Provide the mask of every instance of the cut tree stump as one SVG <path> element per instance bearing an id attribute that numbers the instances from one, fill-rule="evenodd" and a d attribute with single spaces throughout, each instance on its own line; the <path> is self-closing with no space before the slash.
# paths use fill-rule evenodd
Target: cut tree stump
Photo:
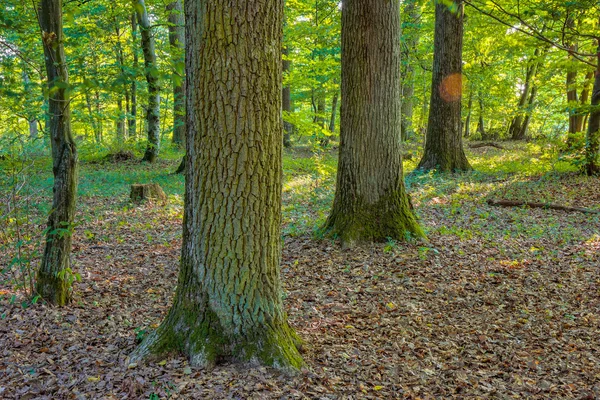
<path id="1" fill-rule="evenodd" d="M 482 143 L 472 143 L 467 146 L 472 149 L 473 149 L 485 147 L 494 147 L 500 149 L 506 149 L 506 148 L 494 142 L 484 142 Z"/>
<path id="2" fill-rule="evenodd" d="M 162 188 L 156 183 L 152 183 L 150 184 L 132 184 L 131 187 L 130 197 L 131 201 L 138 203 L 147 200 L 158 200 L 166 204 L 167 198 Z"/>
<path id="3" fill-rule="evenodd" d="M 572 207 L 555 204 L 547 203 L 543 203 L 520 201 L 502 200 L 498 200 L 488 199 L 487 204 L 491 206 L 511 207 L 515 207 L 524 206 L 532 208 L 539 208 L 559 210 L 570 212 L 579 212 L 593 214 L 600 214 L 600 211 L 585 208 L 577 207 Z"/>

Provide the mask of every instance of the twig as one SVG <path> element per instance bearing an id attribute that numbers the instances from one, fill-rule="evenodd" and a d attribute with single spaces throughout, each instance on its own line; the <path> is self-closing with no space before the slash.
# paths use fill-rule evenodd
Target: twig
<path id="1" fill-rule="evenodd" d="M 487 204 L 491 206 L 511 207 L 515 207 L 524 206 L 531 208 L 538 208 L 560 210 L 570 212 L 579 212 L 591 214 L 600 214 L 600 211 L 586 208 L 576 207 L 572 207 L 549 203 L 542 203 L 522 201 L 500 200 L 488 199 Z"/>

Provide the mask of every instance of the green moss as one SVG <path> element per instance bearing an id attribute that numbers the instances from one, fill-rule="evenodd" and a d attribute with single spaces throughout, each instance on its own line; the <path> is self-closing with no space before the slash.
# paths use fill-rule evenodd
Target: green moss
<path id="1" fill-rule="evenodd" d="M 52 304 L 59 306 L 64 306 L 70 302 L 71 289 L 68 280 L 60 278 L 54 274 L 49 274 L 40 270 L 37 274 L 36 283 L 36 292 L 45 300 Z"/>
<path id="2" fill-rule="evenodd" d="M 329 234 L 338 236 L 345 246 L 351 246 L 357 242 L 367 241 L 406 240 L 411 237 L 424 238 L 425 234 L 420 226 L 409 202 L 408 197 L 405 193 L 403 188 L 387 196 L 382 198 L 376 204 L 368 204 L 358 199 L 349 207 L 334 206 L 332 213 L 326 222 L 325 229 Z"/>

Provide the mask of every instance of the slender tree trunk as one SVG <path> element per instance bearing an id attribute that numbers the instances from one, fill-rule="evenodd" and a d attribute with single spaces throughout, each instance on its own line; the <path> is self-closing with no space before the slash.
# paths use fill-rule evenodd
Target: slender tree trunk
<path id="1" fill-rule="evenodd" d="M 595 72 L 595 75 L 591 101 L 592 109 L 589 117 L 585 153 L 586 154 L 585 165 L 585 170 L 588 175 L 596 175 L 600 174 L 600 91 L 600 39 L 598 39 L 597 58 L 597 68 Z"/>
<path id="2" fill-rule="evenodd" d="M 75 209 L 75 202 L 77 182 L 77 168 L 78 158 L 76 145 L 71 132 L 68 90 L 68 71 L 63 44 L 62 17 L 62 0 L 41 0 L 40 23 L 43 33 L 44 51 L 49 91 L 49 112 L 50 116 L 49 131 L 51 141 L 54 179 L 52 209 L 49 216 L 45 248 L 37 275 L 36 288 L 37 293 L 52 304 L 64 305 L 70 301 L 70 260 L 72 233 Z"/>
<path id="3" fill-rule="evenodd" d="M 481 140 L 488 140 L 487 135 L 485 130 L 484 117 L 484 104 L 483 97 L 481 91 L 479 91 L 478 94 L 478 99 L 479 111 L 477 127 L 477 133 L 479 133 L 481 137 Z"/>
<path id="4" fill-rule="evenodd" d="M 455 0 L 453 9 L 443 2 L 436 2 L 434 45 L 434 58 L 429 116 L 424 154 L 417 168 L 421 170 L 437 170 L 443 172 L 470 170 L 471 168 L 463 150 L 461 122 L 462 71 L 463 13 L 463 0 Z"/>
<path id="5" fill-rule="evenodd" d="M 282 110 L 284 114 L 288 114 L 292 112 L 291 105 L 291 88 L 289 84 L 286 84 L 282 89 Z M 293 130 L 293 125 L 289 122 L 285 121 L 284 117 L 284 130 L 283 143 L 284 147 L 288 148 L 292 148 L 291 137 Z M 284 78 L 289 71 L 290 67 L 290 62 L 287 58 L 288 54 L 288 48 L 284 46 L 282 53 L 283 53 L 282 64 Z"/>
<path id="6" fill-rule="evenodd" d="M 342 10 L 342 63 L 340 144 L 336 190 L 333 207 L 325 226 L 331 233 L 339 236 L 346 247 L 358 241 L 380 241 L 389 238 L 403 240 L 409 235 L 424 236 L 418 224 L 404 186 L 402 162 L 402 150 L 400 126 L 401 109 L 400 52 L 400 29 L 399 0 L 345 0 Z"/>
<path id="7" fill-rule="evenodd" d="M 186 1 L 187 47 L 186 61 L 187 69 L 187 173 L 183 241 L 179 280 L 173 306 L 159 328 L 148 336 L 132 356 L 133 362 L 150 353 L 161 353 L 175 350 L 185 353 L 193 366 L 209 366 L 221 359 L 258 362 L 284 369 L 298 369 L 303 363 L 296 346 L 297 337 L 289 326 L 283 307 L 279 270 L 281 247 L 280 235 L 282 122 L 281 117 L 281 49 L 283 0 L 248 0 L 242 1 L 214 0 L 208 1 Z M 229 40 L 223 40 L 223 32 L 227 32 Z"/>
<path id="8" fill-rule="evenodd" d="M 415 84 L 415 73 L 411 58 L 411 52 L 415 51 L 418 45 L 420 39 L 419 30 L 415 28 L 419 15 L 416 0 L 408 0 L 405 3 L 402 13 L 402 21 L 403 25 L 402 30 L 402 82 L 401 129 L 402 141 L 406 140 L 414 134 L 412 125 Z"/>
<path id="9" fill-rule="evenodd" d="M 137 24 L 136 15 L 132 13 L 131 18 L 132 46 L 133 58 L 133 65 L 134 75 L 130 85 L 131 101 L 131 106 L 130 113 L 128 117 L 128 125 L 129 135 L 134 138 L 137 138 L 137 120 L 136 122 L 137 114 L 137 84 L 136 80 L 138 75 L 137 72 L 139 65 L 137 46 Z"/>
<path id="10" fill-rule="evenodd" d="M 333 95 L 332 102 L 332 107 L 330 120 L 329 125 L 329 130 L 333 135 L 335 132 L 335 125 L 337 112 L 338 104 L 338 100 L 339 96 L 337 92 Z"/>
<path id="11" fill-rule="evenodd" d="M 28 74 L 23 66 L 22 78 L 23 77 L 24 92 L 26 105 L 26 112 L 29 130 L 29 139 L 33 140 L 37 139 L 38 135 L 38 122 L 34 112 L 32 111 L 31 98 L 31 88 L 32 84 Z"/>
<path id="12" fill-rule="evenodd" d="M 185 48 L 185 39 L 184 16 L 181 0 L 170 2 L 167 7 L 169 26 L 169 39 L 171 50 L 171 57 L 173 65 L 173 101 L 174 105 L 173 112 L 173 122 L 174 120 L 172 142 L 179 147 L 184 147 L 185 143 L 185 84 L 184 70 Z"/>
<path id="13" fill-rule="evenodd" d="M 470 129 L 471 119 L 473 104 L 473 90 L 471 89 L 469 93 L 468 110 L 467 116 L 465 122 L 464 137 L 467 138 L 470 136 Z"/>
<path id="14" fill-rule="evenodd" d="M 123 105 L 122 98 L 119 94 L 117 100 L 118 117 L 116 123 L 116 135 L 117 143 L 123 143 L 125 136 L 125 115 L 123 111 Z"/>
<path id="15" fill-rule="evenodd" d="M 156 60 L 155 47 L 147 12 L 144 0 L 135 0 L 135 7 L 140 28 L 141 36 L 142 48 L 144 56 L 145 74 L 148 85 L 148 105 L 146 115 L 147 136 L 148 142 L 143 161 L 152 162 L 156 160 L 159 151 L 160 143 L 160 93 L 158 71 Z"/>
<path id="16" fill-rule="evenodd" d="M 579 102 L 580 108 L 586 109 L 589 100 L 590 92 L 590 88 L 594 78 L 594 71 L 588 71 L 585 76 L 583 87 L 579 98 Z M 584 129 L 584 121 L 588 114 L 587 109 L 586 111 L 578 110 L 576 118 L 575 128 L 576 132 L 582 132 Z"/>
<path id="17" fill-rule="evenodd" d="M 115 15 L 114 19 L 116 38 L 116 49 L 117 63 L 119 67 L 121 78 L 124 82 L 123 85 L 123 94 L 118 94 L 117 102 L 119 113 L 117 123 L 117 139 L 119 143 L 123 142 L 126 136 L 126 122 L 127 114 L 129 113 L 128 86 L 126 82 L 127 80 L 124 63 L 124 58 L 120 38 L 121 34 L 120 31 L 119 22 Z M 126 100 L 126 113 L 123 109 L 123 95 Z M 112 9 L 114 14 L 114 5 Z"/>
<path id="18" fill-rule="evenodd" d="M 539 62 L 540 49 L 536 48 L 533 58 L 529 60 L 529 64 L 526 69 L 526 74 L 524 86 L 520 96 L 517 108 L 517 113 L 512 120 L 509 129 L 509 134 L 513 140 L 522 140 L 525 138 L 524 133 L 525 129 L 523 128 L 524 120 L 528 114 L 526 110 L 529 98 L 530 98 L 534 80 L 537 73 Z"/>
<path id="19" fill-rule="evenodd" d="M 532 111 L 534 106 L 535 99 L 537 92 L 537 87 L 533 86 L 530 93 L 528 104 L 527 112 L 525 116 L 521 127 L 521 131 L 518 136 L 523 139 L 528 138 L 528 129 L 531 118 Z"/>

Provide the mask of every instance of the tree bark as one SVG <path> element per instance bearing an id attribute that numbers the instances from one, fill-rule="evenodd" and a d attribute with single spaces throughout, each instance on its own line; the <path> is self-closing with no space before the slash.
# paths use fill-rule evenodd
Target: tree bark
<path id="1" fill-rule="evenodd" d="M 40 19 L 49 92 L 49 135 L 51 140 L 54 182 L 52 209 L 49 216 L 44 253 L 37 273 L 36 292 L 50 303 L 62 306 L 69 302 L 71 293 L 70 280 L 70 257 L 77 182 L 77 169 L 78 157 L 76 145 L 71 132 L 68 90 L 68 69 L 63 44 L 62 19 L 62 0 L 41 0 Z"/>
<path id="2" fill-rule="evenodd" d="M 185 46 L 185 33 L 183 9 L 181 0 L 170 2 L 167 7 L 169 26 L 169 40 L 171 51 L 171 57 L 173 65 L 173 99 L 174 103 L 173 114 L 173 132 L 172 141 L 177 147 L 185 147 L 185 79 L 183 71 L 184 70 Z"/>
<path id="3" fill-rule="evenodd" d="M 160 144 L 160 93 L 158 71 L 156 60 L 155 47 L 147 12 L 144 0 L 135 0 L 135 8 L 138 22 L 140 27 L 142 48 L 144 56 L 145 74 L 148 85 L 148 105 L 146 113 L 147 142 L 147 147 L 143 159 L 145 161 L 153 163 L 158 156 Z"/>
<path id="4" fill-rule="evenodd" d="M 424 154 L 417 168 L 424 171 L 436 169 L 441 172 L 463 171 L 472 169 L 463 150 L 461 126 L 462 70 L 463 16 L 463 0 L 455 0 L 453 9 L 441 2 L 436 2 L 434 44 L 434 55 L 431 96 Z"/>
<path id="5" fill-rule="evenodd" d="M 280 256 L 282 122 L 281 117 L 281 52 L 283 0 L 248 0 L 242 1 L 214 0 L 208 1 L 186 1 L 186 67 L 188 139 L 186 145 L 187 172 L 183 240 L 179 280 L 173 305 L 163 323 L 136 349 L 131 359 L 135 361 L 148 354 L 177 350 L 187 354 L 192 366 L 209 366 L 223 359 L 257 362 L 288 370 L 299 369 L 303 363 L 296 346 L 297 337 L 289 326 L 283 307 L 279 270 Z"/>
<path id="6" fill-rule="evenodd" d="M 405 240 L 410 234 L 419 237 L 424 235 L 417 221 L 404 186 L 402 164 L 402 150 L 400 126 L 401 112 L 400 47 L 400 0 L 345 0 L 342 10 L 342 64 L 340 144 L 336 190 L 333 207 L 325 226 L 331 233 L 340 237 L 344 246 L 351 246 L 358 241 L 380 241 L 389 238 Z"/>
<path id="7" fill-rule="evenodd" d="M 591 176 L 600 174 L 600 90 L 600 39 L 598 39 L 597 58 L 597 68 L 595 72 L 595 76 L 591 100 L 592 110 L 589 115 L 588 126 L 585 150 L 585 165 L 584 167 L 587 174 Z"/>

